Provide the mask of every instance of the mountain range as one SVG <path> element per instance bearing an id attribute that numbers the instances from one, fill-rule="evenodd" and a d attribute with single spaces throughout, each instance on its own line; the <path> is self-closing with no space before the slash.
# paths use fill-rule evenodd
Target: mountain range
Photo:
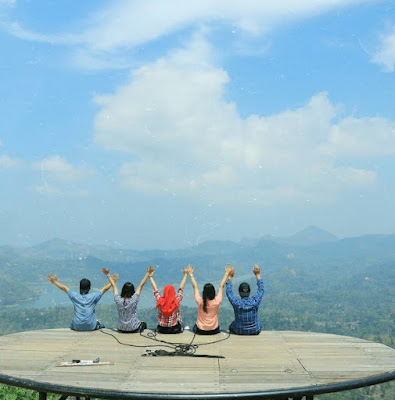
<path id="1" fill-rule="evenodd" d="M 169 282 L 177 285 L 181 277 L 181 269 L 189 263 L 193 264 L 198 282 L 207 281 L 215 283 L 221 279 L 225 265 L 230 262 L 236 269 L 235 282 L 242 280 L 253 282 L 252 268 L 254 264 L 260 264 L 265 281 L 271 282 L 267 290 L 274 292 L 282 292 L 312 290 L 318 289 L 328 291 L 360 289 L 378 290 L 389 287 L 395 287 L 395 234 L 384 235 L 368 235 L 339 239 L 330 233 L 312 226 L 289 237 L 264 236 L 257 239 L 245 239 L 239 242 L 225 241 L 207 241 L 195 246 L 173 250 L 146 250 L 142 251 L 82 244 L 60 239 L 54 239 L 32 247 L 18 248 L 7 246 L 0 246 L 0 270 L 5 288 L 23 283 L 32 288 L 32 297 L 39 289 L 47 287 L 46 274 L 55 273 L 62 282 L 74 285 L 83 277 L 88 277 L 99 285 L 105 281 L 100 268 L 105 265 L 113 272 L 119 272 L 121 281 L 129 280 L 136 282 L 141 279 L 148 265 L 156 265 L 155 277 L 159 286 Z"/>

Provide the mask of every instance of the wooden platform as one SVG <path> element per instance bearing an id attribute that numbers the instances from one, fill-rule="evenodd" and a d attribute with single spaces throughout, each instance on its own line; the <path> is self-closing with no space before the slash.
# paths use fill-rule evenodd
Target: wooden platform
<path id="1" fill-rule="evenodd" d="M 148 350 L 174 350 L 164 347 L 151 347 L 161 344 L 138 334 L 121 334 L 108 329 L 102 331 L 113 334 L 122 343 L 143 347 L 132 347 L 119 344 L 115 338 L 100 331 L 90 332 L 75 332 L 68 329 L 57 329 L 25 332 L 0 337 L 0 382 L 33 388 L 38 391 L 90 395 L 105 398 L 203 398 L 227 398 L 238 392 L 253 398 L 283 398 L 299 394 L 306 395 L 347 389 L 395 379 L 395 350 L 384 345 L 356 338 L 327 334 L 286 331 L 264 331 L 258 336 L 244 337 L 223 333 L 213 336 L 196 336 L 193 343 L 199 345 L 195 355 L 222 356 L 226 358 L 141 356 Z M 57 367 L 57 362 L 78 359 L 92 360 L 98 357 L 103 361 L 114 361 L 113 365 Z M 164 340 L 174 343 L 190 343 L 194 335 L 188 331 L 178 335 L 157 335 L 157 339 Z"/>

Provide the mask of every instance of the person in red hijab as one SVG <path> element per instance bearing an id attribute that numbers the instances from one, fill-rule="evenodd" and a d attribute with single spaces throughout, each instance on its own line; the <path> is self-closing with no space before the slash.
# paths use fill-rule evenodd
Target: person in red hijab
<path id="1" fill-rule="evenodd" d="M 153 277 L 154 270 L 148 275 L 153 289 L 156 302 L 156 307 L 158 310 L 158 321 L 157 332 L 168 334 L 171 333 L 179 333 L 183 332 L 182 318 L 179 306 L 183 296 L 183 291 L 187 277 L 187 269 L 183 268 L 183 277 L 176 296 L 176 291 L 173 285 L 165 285 L 163 292 L 163 296 L 161 296 Z"/>

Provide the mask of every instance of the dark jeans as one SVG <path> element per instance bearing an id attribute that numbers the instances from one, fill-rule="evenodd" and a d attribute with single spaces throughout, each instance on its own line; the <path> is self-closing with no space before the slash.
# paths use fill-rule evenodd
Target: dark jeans
<path id="1" fill-rule="evenodd" d="M 97 322 L 95 328 L 92 330 L 98 330 L 104 328 L 105 328 L 104 324 L 101 324 L 100 321 L 97 320 Z M 70 328 L 71 330 L 78 331 L 87 331 L 85 330 L 75 329 L 74 324 L 75 323 L 71 323 Z"/>
<path id="2" fill-rule="evenodd" d="M 260 330 L 256 332 L 242 332 L 244 333 L 239 332 L 235 332 L 232 327 L 232 323 L 229 327 L 229 332 L 233 334 L 240 335 L 258 335 L 260 334 Z"/>
<path id="3" fill-rule="evenodd" d="M 173 334 L 182 333 L 184 329 L 180 323 L 177 323 L 175 326 L 165 327 L 158 325 L 157 328 L 157 332 L 165 334 Z"/>

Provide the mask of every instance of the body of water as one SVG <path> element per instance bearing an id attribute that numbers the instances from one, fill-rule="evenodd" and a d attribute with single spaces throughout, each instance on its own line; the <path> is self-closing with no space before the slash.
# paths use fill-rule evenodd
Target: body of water
<path id="1" fill-rule="evenodd" d="M 0 309 L 22 309 L 35 308 L 37 309 L 58 306 L 71 306 L 71 302 L 67 294 L 52 284 L 47 284 L 43 286 L 38 286 L 38 289 L 43 293 L 36 299 L 12 306 L 0 307 Z M 139 308 L 151 308 L 155 307 L 155 302 L 152 290 L 150 287 L 144 287 L 142 291 L 139 303 Z M 193 294 L 192 288 L 187 287 L 184 292 L 184 297 L 182 303 L 184 305 L 192 307 L 196 306 Z M 111 289 L 103 295 L 99 303 L 100 304 L 114 304 L 113 293 L 112 289 Z M 79 291 L 78 287 L 74 288 L 70 287 L 71 290 Z M 100 289 L 95 288 L 90 291 L 96 291 Z"/>

